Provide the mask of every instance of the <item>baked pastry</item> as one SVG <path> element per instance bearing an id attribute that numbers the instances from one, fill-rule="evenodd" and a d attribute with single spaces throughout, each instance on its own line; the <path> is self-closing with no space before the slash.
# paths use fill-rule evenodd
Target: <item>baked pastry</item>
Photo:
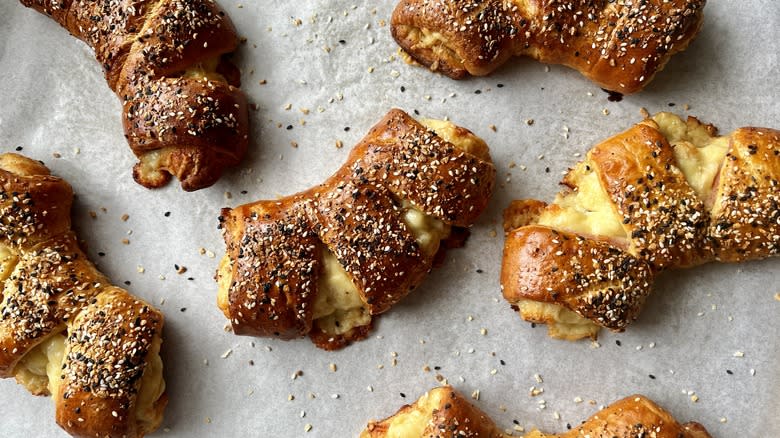
<path id="1" fill-rule="evenodd" d="M 221 211 L 220 223 L 227 249 L 218 271 L 219 293 L 218 304 L 231 323 L 236 334 L 292 339 L 308 334 L 319 348 L 336 349 L 368 335 L 374 316 L 386 311 L 422 281 L 443 249 L 460 243 L 465 239 L 464 232 L 485 208 L 494 186 L 495 170 L 484 142 L 469 131 L 444 121 L 418 121 L 396 108 L 389 112 L 352 151 L 346 163 L 324 183 L 303 192 L 275 200 L 261 201 Z"/>
<path id="2" fill-rule="evenodd" d="M 159 351 L 164 317 L 153 307 L 111 283 L 95 267 L 80 248 L 70 222 L 73 191 L 67 182 L 51 175 L 45 166 L 21 155 L 0 153 L 0 283 L 2 290 L 0 316 L 0 378 L 13 377 L 35 395 L 53 395 L 57 423 L 71 435 L 86 437 L 140 437 L 155 430 L 160 424 L 167 401 Z"/>
<path id="3" fill-rule="evenodd" d="M 736 262 L 776 256 L 780 251 L 780 131 L 762 128 L 741 128 L 726 136 L 718 137 L 716 128 L 690 117 L 685 121 L 671 113 L 660 113 L 597 145 L 562 180 L 563 189 L 551 205 L 536 200 L 516 201 L 505 212 L 506 238 L 501 279 L 504 296 L 526 321 L 548 324 L 550 336 L 572 340 L 596 335 L 601 326 L 620 332 L 636 318 L 657 274 L 668 269 L 688 267 L 711 261 Z"/>
<path id="4" fill-rule="evenodd" d="M 94 49 L 96 57 L 103 67 L 109 87 L 116 93 L 123 105 L 123 121 L 125 136 L 138 161 L 133 170 L 134 179 L 144 187 L 155 188 L 165 185 L 173 174 L 179 179 L 184 190 L 191 191 L 207 187 L 215 183 L 225 168 L 238 164 L 246 152 L 248 141 L 248 119 L 246 98 L 240 88 L 240 72 L 224 57 L 236 49 L 239 39 L 229 17 L 211 0 L 21 0 L 23 4 L 49 16 Z"/>
<path id="5" fill-rule="evenodd" d="M 381 421 L 371 421 L 361 434 L 360 438 L 454 438 L 467 437 L 492 438 L 517 437 L 517 434 L 504 434 L 486 414 L 467 401 L 465 397 L 448 385 L 430 390 L 411 405 L 405 405 L 395 414 Z M 522 437 L 527 438 L 576 438 L 580 437 L 599 438 L 641 438 L 645 437 L 664 438 L 711 438 L 705 428 L 697 423 L 679 424 L 670 414 L 650 400 L 640 395 L 634 395 L 618 401 L 596 413 L 577 427 L 570 430 L 563 434 L 546 434 L 534 429 Z"/>
<path id="6" fill-rule="evenodd" d="M 706 0 L 650 0 L 638 2 L 618 2 L 607 0 L 581 0 L 573 1 L 545 0 L 401 0 L 392 14 L 392 34 L 403 50 L 415 60 L 456 80 L 471 75 L 480 76 L 489 74 L 513 56 L 528 56 L 545 63 L 562 64 L 575 69 L 603 88 L 624 94 L 640 91 L 665 65 L 672 55 L 685 49 L 698 32 L 702 23 L 702 13 Z"/>

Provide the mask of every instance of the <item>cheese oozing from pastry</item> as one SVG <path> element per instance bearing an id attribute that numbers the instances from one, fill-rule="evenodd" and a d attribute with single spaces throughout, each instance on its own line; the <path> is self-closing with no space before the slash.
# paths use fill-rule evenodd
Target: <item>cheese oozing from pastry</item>
<path id="1" fill-rule="evenodd" d="M 0 244 L 0 282 L 4 281 L 10 276 L 14 269 L 19 258 L 6 246 Z"/>
<path id="2" fill-rule="evenodd" d="M 222 82 L 226 82 L 225 77 L 216 71 L 220 61 L 220 57 L 218 56 L 201 62 L 184 71 L 182 76 L 186 78 L 204 79 L 212 81 Z"/>
<path id="3" fill-rule="evenodd" d="M 569 175 L 577 189 L 557 195 L 555 201 L 542 212 L 537 223 L 543 225 L 588 236 L 597 236 L 621 243 L 628 237 L 620 221 L 620 217 L 589 162 L 585 160 L 577 165 Z M 729 148 L 729 139 L 724 137 L 713 137 L 707 127 L 694 119 L 685 122 L 675 114 L 661 112 L 652 117 L 659 130 L 673 148 L 676 164 L 698 196 L 708 207 L 712 205 L 714 193 L 713 186 Z M 595 337 L 599 329 L 595 323 L 557 304 L 520 299 L 516 304 L 524 319 L 547 324 L 552 337 L 564 339 L 579 339 L 585 337 Z"/>
<path id="4" fill-rule="evenodd" d="M 59 333 L 49 337 L 27 353 L 20 361 L 14 370 L 16 380 L 34 394 L 58 396 L 61 379 L 62 367 L 66 349 L 66 338 L 64 333 Z M 135 407 L 135 414 L 141 429 L 151 431 L 158 426 L 163 415 L 155 406 L 165 389 L 165 383 L 163 377 L 163 365 L 159 354 L 161 342 L 159 337 L 154 340 L 147 357 L 148 362 L 141 380 Z"/>
<path id="5" fill-rule="evenodd" d="M 694 119 L 684 121 L 675 114 L 662 112 L 653 116 L 653 120 L 657 123 L 661 132 L 673 147 L 677 165 L 683 173 L 687 181 L 707 207 L 711 207 L 714 200 L 715 191 L 713 190 L 716 178 L 722 166 L 729 148 L 729 139 L 725 137 L 713 137 L 707 127 Z"/>
<path id="6" fill-rule="evenodd" d="M 323 249 L 323 268 L 318 285 L 318 293 L 313 306 L 314 324 L 325 333 L 331 335 L 341 335 L 357 327 L 368 325 L 371 321 L 371 316 L 367 305 L 362 299 L 357 288 L 348 274 L 330 251 Z M 402 218 L 407 228 L 415 238 L 423 254 L 427 257 L 432 257 L 438 251 L 441 240 L 449 236 L 451 228 L 443 222 L 419 210 L 406 200 L 401 200 Z M 482 158 L 488 153 L 487 145 L 480 139 L 473 135 L 463 135 L 464 131 L 448 121 L 424 119 L 419 122 L 444 139 L 460 149 Z"/>
<path id="7" fill-rule="evenodd" d="M 429 391 L 422 396 L 412 405 L 402 413 L 393 417 L 388 426 L 386 436 L 388 438 L 401 438 L 422 437 L 430 419 L 432 411 L 442 404 L 440 399 L 445 395 L 445 391 Z"/>

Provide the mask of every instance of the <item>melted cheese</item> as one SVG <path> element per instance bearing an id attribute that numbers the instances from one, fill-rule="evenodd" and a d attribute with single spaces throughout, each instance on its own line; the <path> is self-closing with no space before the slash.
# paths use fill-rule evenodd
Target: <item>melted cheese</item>
<path id="1" fill-rule="evenodd" d="M 163 177 L 160 173 L 160 169 L 166 168 L 170 155 L 174 150 L 171 146 L 143 153 L 139 158 L 139 172 L 144 180 L 154 182 Z"/>
<path id="2" fill-rule="evenodd" d="M 135 414 L 138 421 L 140 429 L 149 432 L 155 430 L 161 422 L 163 413 L 161 409 L 158 409 L 157 402 L 164 393 L 166 386 L 163 376 L 163 363 L 159 354 L 161 343 L 161 338 L 157 337 L 154 341 L 147 356 L 147 365 L 144 371 L 138 391 L 135 409 Z"/>
<path id="3" fill-rule="evenodd" d="M 539 224 L 580 234 L 596 236 L 606 236 L 616 238 L 626 238 L 626 233 L 614 206 L 603 189 L 596 173 L 587 169 L 587 163 L 579 163 L 572 172 L 577 182 L 577 190 L 557 195 L 554 204 L 557 208 L 548 208 L 543 211 L 538 220 Z"/>
<path id="4" fill-rule="evenodd" d="M 712 199 L 714 181 L 721 167 L 729 148 L 729 141 L 727 137 L 713 137 L 704 125 L 694 120 L 684 121 L 675 114 L 667 113 L 659 113 L 652 117 L 658 125 L 661 132 L 673 147 L 677 165 L 683 173 L 687 181 L 695 191 L 699 198 L 709 205 Z"/>
<path id="5" fill-rule="evenodd" d="M 521 316 L 524 320 L 547 324 L 548 326 L 548 332 L 550 336 L 559 339 L 575 340 L 587 337 L 595 338 L 600 328 L 598 325 L 574 312 L 558 304 L 535 301 L 524 299 L 520 299 L 514 304 L 517 305 Z"/>
<path id="6" fill-rule="evenodd" d="M 59 388 L 61 368 L 65 350 L 65 334 L 54 334 L 27 353 L 20 361 L 14 370 L 16 380 L 34 394 L 39 395 L 56 394 Z"/>
<path id="7" fill-rule="evenodd" d="M 217 56 L 199 63 L 184 71 L 183 77 L 188 78 L 203 79 L 220 82 L 226 82 L 226 79 L 220 74 L 216 72 L 221 58 Z"/>
<path id="8" fill-rule="evenodd" d="M 323 332 L 334 335 L 343 334 L 356 327 L 366 325 L 371 322 L 371 316 L 357 289 L 348 274 L 331 251 L 323 248 L 322 259 L 322 270 L 319 278 L 317 295 L 313 304 L 313 318 L 315 323 Z"/>
<path id="9" fill-rule="evenodd" d="M 48 394 L 54 397 L 58 394 L 61 380 L 62 365 L 66 350 L 66 338 L 64 334 L 54 334 L 27 353 L 20 361 L 14 370 L 17 381 L 33 393 L 39 395 L 44 395 Z M 148 356 L 148 362 L 140 383 L 136 404 L 136 416 L 142 429 L 148 431 L 155 429 L 159 425 L 163 414 L 156 409 L 156 403 L 165 390 L 165 384 L 162 373 L 163 367 L 162 361 L 159 355 L 161 340 L 157 338 L 150 349 Z"/>
<path id="10" fill-rule="evenodd" d="M 388 438 L 413 438 L 422 437 L 423 433 L 429 422 L 432 410 L 441 405 L 441 397 L 446 393 L 443 391 L 438 391 L 434 390 L 426 393 L 405 411 L 393 417 L 388 425 L 386 436 Z"/>
<path id="11" fill-rule="evenodd" d="M 0 282 L 4 281 L 10 276 L 14 269 L 18 260 L 18 258 L 10 248 L 4 245 L 0 244 Z"/>

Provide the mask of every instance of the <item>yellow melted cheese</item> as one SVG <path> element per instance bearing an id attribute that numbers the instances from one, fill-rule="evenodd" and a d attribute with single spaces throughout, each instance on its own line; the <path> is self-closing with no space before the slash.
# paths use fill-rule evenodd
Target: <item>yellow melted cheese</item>
<path id="1" fill-rule="evenodd" d="M 51 336 L 27 353 L 19 362 L 14 370 L 17 381 L 33 393 L 37 395 L 51 394 L 53 398 L 58 394 L 62 371 L 62 366 L 66 351 L 66 338 L 64 334 L 60 333 Z M 157 411 L 155 404 L 165 390 L 165 384 L 162 373 L 163 367 L 162 361 L 159 355 L 161 340 L 157 338 L 150 349 L 148 356 L 148 362 L 141 380 L 135 407 L 136 417 L 142 430 L 151 431 L 158 426 L 162 417 L 162 413 Z"/>
<path id="2" fill-rule="evenodd" d="M 11 275 L 18 260 L 18 258 L 10 248 L 4 245 L 0 244 L 0 282 L 4 281 Z"/>
<path id="3" fill-rule="evenodd" d="M 602 187 L 596 173 L 591 170 L 587 170 L 587 162 L 578 164 L 572 172 L 577 182 L 577 189 L 563 194 L 558 194 L 553 204 L 560 208 L 549 208 L 544 210 L 539 218 L 538 223 L 550 227 L 580 234 L 595 236 L 606 236 L 616 238 L 626 238 L 626 233 L 613 204 Z"/>
<path id="4" fill-rule="evenodd" d="M 313 306 L 313 318 L 316 324 L 323 332 L 334 335 L 343 334 L 356 327 L 367 325 L 371 320 L 371 316 L 357 289 L 354 285 L 349 275 L 344 269 L 331 251 L 323 248 L 322 259 L 322 268 L 318 283 L 318 291 Z"/>
<path id="5" fill-rule="evenodd" d="M 684 121 L 676 115 L 671 113 L 659 113 L 652 117 L 658 125 L 661 132 L 673 147 L 674 153 L 678 168 L 682 171 L 687 181 L 695 191 L 697 196 L 709 206 L 712 200 L 714 181 L 721 167 L 729 148 L 729 141 L 727 137 L 712 137 L 705 126 L 696 121 Z"/>
<path id="6" fill-rule="evenodd" d="M 441 405 L 441 398 L 446 392 L 434 390 L 426 393 L 408 410 L 402 414 L 392 418 L 388 426 L 386 438 L 413 438 L 422 437 L 430 419 L 432 410 Z"/>
<path id="7" fill-rule="evenodd" d="M 574 340 L 581 339 L 587 337 L 595 338 L 600 328 L 598 325 L 574 312 L 558 304 L 542 302 L 525 299 L 519 299 L 515 304 L 524 320 L 547 324 L 548 328 L 548 332 L 551 337 L 559 339 Z"/>
<path id="8" fill-rule="evenodd" d="M 225 78 L 216 71 L 220 61 L 220 57 L 218 56 L 201 62 L 184 71 L 183 77 L 188 78 L 203 79 L 220 82 L 226 82 Z"/>

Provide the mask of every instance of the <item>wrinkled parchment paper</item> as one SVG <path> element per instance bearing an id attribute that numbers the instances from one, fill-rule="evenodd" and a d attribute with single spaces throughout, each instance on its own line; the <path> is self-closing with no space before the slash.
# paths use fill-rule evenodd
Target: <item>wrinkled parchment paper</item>
<path id="1" fill-rule="evenodd" d="M 748 125 L 780 128 L 780 67 L 780 1 L 708 2 L 704 30 L 685 53 L 678 55 L 644 92 L 616 102 L 572 70 L 518 59 L 490 77 L 456 82 L 401 61 L 387 25 L 395 1 L 302 0 L 287 2 L 220 0 L 246 41 L 235 58 L 243 73 L 243 87 L 259 109 L 252 113 L 252 148 L 245 162 L 209 189 L 187 194 L 174 184 L 152 192 L 131 181 L 133 157 L 122 137 L 119 100 L 108 89 L 90 50 L 47 18 L 10 0 L 0 3 L 0 151 L 21 149 L 70 181 L 78 194 L 73 220 L 93 259 L 112 280 L 160 307 L 167 314 L 163 356 L 170 404 L 159 436 L 356 437 L 369 419 L 385 417 L 437 384 L 437 374 L 467 394 L 480 390 L 478 405 L 509 430 L 516 424 L 560 433 L 592 414 L 602 405 L 634 393 L 643 393 L 667 408 L 680 420 L 699 420 L 717 437 L 780 437 L 780 372 L 777 367 L 780 323 L 780 259 L 734 265 L 710 265 L 663 275 L 638 322 L 623 334 L 601 333 L 598 344 L 549 340 L 544 327 L 530 328 L 501 299 L 498 278 L 503 240 L 499 215 L 510 200 L 525 197 L 552 199 L 562 173 L 593 145 L 640 120 L 639 108 L 695 115 L 725 131 Z M 318 184 L 341 165 L 350 149 L 391 106 L 435 118 L 447 117 L 479 134 L 490 144 L 501 184 L 465 248 L 449 252 L 445 265 L 432 273 L 423 285 L 379 320 L 372 338 L 338 352 L 320 351 L 305 339 L 293 342 L 237 337 L 223 329 L 227 322 L 215 305 L 216 285 L 212 278 L 224 248 L 216 225 L 220 208 L 291 193 Z M 11 380 L 0 382 L 0 436 L 65 436 L 54 421 L 50 399 L 33 397 Z"/>

